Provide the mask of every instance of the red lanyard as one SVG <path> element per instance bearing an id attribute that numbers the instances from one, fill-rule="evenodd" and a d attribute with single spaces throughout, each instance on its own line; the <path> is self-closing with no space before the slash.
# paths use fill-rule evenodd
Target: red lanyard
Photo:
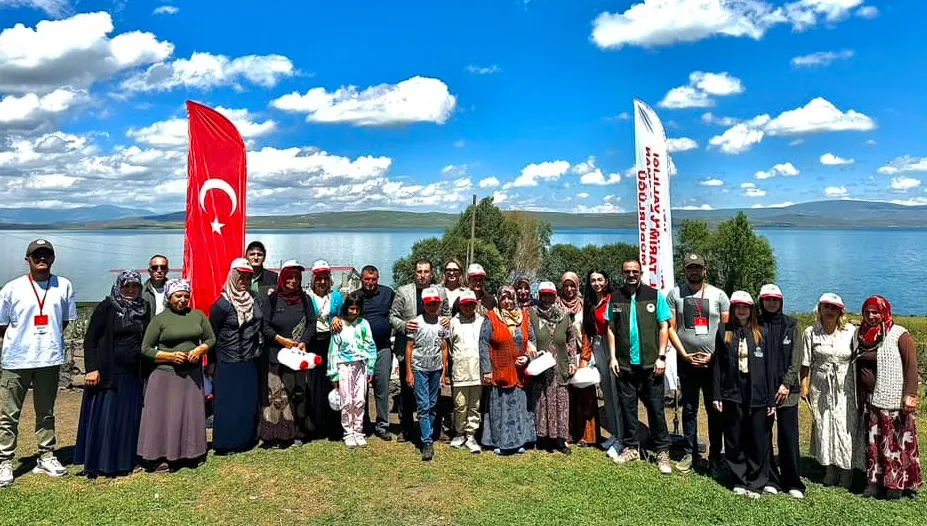
<path id="1" fill-rule="evenodd" d="M 696 308 L 698 312 L 698 318 L 702 318 L 703 317 L 702 310 L 702 302 L 704 298 L 705 290 L 706 286 L 703 282 L 701 289 L 701 294 L 699 299 L 696 303 Z"/>
<path id="2" fill-rule="evenodd" d="M 43 311 L 47 296 L 50 285 L 51 275 L 46 283 L 46 286 L 43 297 L 40 300 L 39 296 L 37 288 L 36 290 L 35 282 L 30 274 L 28 277 L 33 291 L 37 301 L 40 311 L 40 315 L 44 315 Z"/>

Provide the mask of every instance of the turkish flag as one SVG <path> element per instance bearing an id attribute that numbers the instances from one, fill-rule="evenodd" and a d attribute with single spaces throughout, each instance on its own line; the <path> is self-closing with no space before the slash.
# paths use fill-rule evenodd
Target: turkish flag
<path id="1" fill-rule="evenodd" d="M 211 108 L 187 100 L 189 120 L 188 184 L 187 189 L 183 274 L 192 284 L 191 306 L 207 313 L 219 295 L 226 280 L 232 260 L 243 255 L 244 249 L 246 214 L 246 150 L 241 135 L 229 120 Z"/>

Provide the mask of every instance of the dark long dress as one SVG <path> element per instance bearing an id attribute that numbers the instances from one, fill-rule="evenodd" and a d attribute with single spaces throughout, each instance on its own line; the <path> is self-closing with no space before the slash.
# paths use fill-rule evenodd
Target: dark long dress
<path id="1" fill-rule="evenodd" d="M 100 475 L 112 476 L 131 472 L 136 465 L 136 452 L 142 408 L 142 385 L 140 359 L 142 337 L 147 319 L 126 323 L 116 316 L 111 300 L 107 299 L 97 305 L 91 318 L 84 346 L 89 372 L 95 370 L 101 373 L 99 386 L 84 388 L 73 463 L 84 466 L 84 473 L 89 477 Z"/>
<path id="2" fill-rule="evenodd" d="M 322 357 L 322 363 L 309 371 L 308 385 L 309 395 L 309 417 L 310 435 L 315 438 L 327 438 L 333 440 L 340 440 L 342 435 L 342 428 L 340 424 L 340 412 L 331 409 L 328 400 L 328 396 L 333 387 L 331 380 L 326 373 L 328 365 L 328 350 L 331 339 L 331 332 L 321 333 L 317 332 L 309 343 L 308 350 Z"/>

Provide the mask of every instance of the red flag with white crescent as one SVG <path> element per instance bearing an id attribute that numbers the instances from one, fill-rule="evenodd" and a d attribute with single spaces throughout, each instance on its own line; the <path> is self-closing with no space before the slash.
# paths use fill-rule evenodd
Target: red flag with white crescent
<path id="1" fill-rule="evenodd" d="M 232 260 L 243 255 L 246 217 L 246 149 L 240 133 L 228 119 L 212 109 L 194 102 L 186 101 L 189 123 L 188 174 L 183 275 L 192 282 L 191 307 L 207 312 L 218 297 L 227 277 Z"/>

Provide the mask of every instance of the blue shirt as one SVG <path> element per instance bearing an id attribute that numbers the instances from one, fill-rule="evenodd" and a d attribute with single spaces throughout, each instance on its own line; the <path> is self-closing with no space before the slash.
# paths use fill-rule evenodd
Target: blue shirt
<path id="1" fill-rule="evenodd" d="M 375 344 L 378 349 L 391 348 L 390 339 L 392 331 L 389 321 L 389 311 L 395 295 L 394 291 L 389 287 L 382 285 L 378 285 L 378 290 L 374 295 L 369 297 L 365 295 L 363 289 L 358 289 L 355 293 L 355 297 L 363 298 L 363 302 L 362 317 L 367 321 L 370 326 Z"/>
<path id="2" fill-rule="evenodd" d="M 630 298 L 629 329 L 630 357 L 632 365 L 641 365 L 640 338 L 637 320 L 636 299 L 636 293 Z M 657 291 L 657 306 L 655 315 L 658 322 L 667 322 L 671 319 L 673 315 L 665 298 L 662 292 Z M 610 322 L 610 309 L 605 309 L 605 319 Z"/>

